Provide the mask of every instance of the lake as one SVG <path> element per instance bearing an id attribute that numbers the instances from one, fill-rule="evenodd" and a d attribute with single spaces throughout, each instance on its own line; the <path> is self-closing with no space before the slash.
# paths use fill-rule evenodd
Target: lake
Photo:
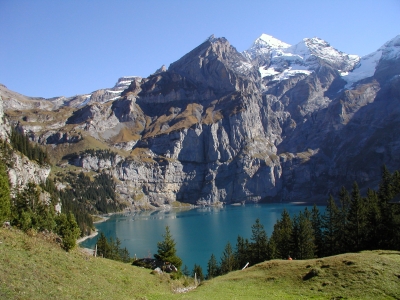
<path id="1" fill-rule="evenodd" d="M 272 233 L 274 224 L 281 218 L 282 211 L 286 209 L 291 216 L 303 210 L 306 206 L 292 203 L 281 203 L 277 204 L 248 204 L 239 206 L 209 207 L 184 210 L 173 209 L 168 211 L 156 211 L 136 212 L 112 215 L 106 222 L 95 224 L 99 232 L 103 232 L 106 237 L 119 238 L 122 246 L 127 248 L 132 258 L 136 254 L 136 258 L 151 257 L 157 252 L 157 242 L 162 241 L 166 226 L 169 226 L 172 236 L 176 243 L 177 254 L 183 261 L 182 269 L 185 264 L 191 272 L 195 263 L 200 265 L 206 275 L 207 263 L 213 253 L 218 261 L 228 241 L 235 248 L 238 235 L 251 240 L 251 227 L 258 217 L 265 228 L 269 239 Z M 85 240 L 80 246 L 94 249 L 98 237 Z M 325 207 L 319 207 L 321 215 Z M 308 205 L 308 209 L 312 210 L 312 205 Z"/>

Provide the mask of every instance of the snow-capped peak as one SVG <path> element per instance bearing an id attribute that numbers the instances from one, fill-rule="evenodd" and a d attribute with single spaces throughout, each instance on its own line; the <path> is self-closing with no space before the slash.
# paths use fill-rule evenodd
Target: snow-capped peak
<path id="1" fill-rule="evenodd" d="M 347 71 L 352 69 L 358 62 L 360 58 L 355 55 L 349 55 L 335 49 L 327 42 L 317 37 L 312 38 L 306 38 L 299 43 L 287 49 L 287 52 L 302 57 L 302 60 L 306 61 L 312 59 L 311 56 L 317 57 L 333 65 L 337 65 L 338 69 Z"/>
<path id="2" fill-rule="evenodd" d="M 272 80 L 281 80 L 291 76 L 296 76 L 299 74 L 304 74 L 308 75 L 319 66 L 322 60 L 333 68 L 342 71 L 351 71 L 360 59 L 357 55 L 349 55 L 335 49 L 327 42 L 322 39 L 316 37 L 312 38 L 305 38 L 300 42 L 292 46 L 266 34 L 262 34 L 253 44 L 249 50 L 243 52 L 244 56 L 251 60 L 253 64 L 258 65 L 262 77 L 272 77 Z"/>
<path id="3" fill-rule="evenodd" d="M 307 58 L 312 54 L 322 54 L 328 50 L 328 51 L 333 49 L 334 50 L 328 43 L 321 39 L 317 38 L 304 38 L 302 41 L 297 44 L 290 47 L 290 48 L 286 51 L 290 53 L 299 55 L 306 59 Z M 335 53 L 335 50 L 330 52 Z"/>
<path id="4" fill-rule="evenodd" d="M 347 81 L 346 88 L 350 88 L 353 84 L 359 81 L 374 75 L 378 64 L 381 60 L 385 60 L 400 59 L 400 35 L 398 35 L 391 40 L 387 42 L 376 51 L 362 57 L 358 64 L 351 72 L 347 72 L 342 74 L 342 78 Z"/>
<path id="5" fill-rule="evenodd" d="M 264 34 L 262 34 L 254 43 L 253 45 L 256 45 L 271 49 L 286 48 L 290 47 L 290 45 L 286 43 L 281 41 L 282 40 L 277 39 L 270 35 Z"/>
<path id="6" fill-rule="evenodd" d="M 381 47 L 377 50 L 380 51 L 382 51 L 382 57 L 386 60 L 399 58 L 400 56 L 400 35 L 397 35 L 396 37 L 387 42 Z"/>
<path id="7" fill-rule="evenodd" d="M 263 65 L 270 60 L 271 54 L 272 52 L 281 50 L 290 47 L 290 45 L 279 40 L 270 35 L 263 34 L 255 40 L 251 47 L 247 50 L 242 52 L 244 56 L 254 63 L 256 60 L 258 65 Z"/>
<path id="8" fill-rule="evenodd" d="M 141 77 L 137 76 L 124 76 L 120 78 L 119 78 L 117 82 L 113 88 L 110 90 L 118 91 L 122 91 L 129 87 L 132 81 L 137 80 L 141 80 Z"/>

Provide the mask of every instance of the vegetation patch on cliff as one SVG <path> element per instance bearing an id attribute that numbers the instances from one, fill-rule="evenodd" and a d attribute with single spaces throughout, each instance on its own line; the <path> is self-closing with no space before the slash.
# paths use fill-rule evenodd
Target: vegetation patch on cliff
<path id="1" fill-rule="evenodd" d="M 121 143 L 126 142 L 139 140 L 141 136 L 134 131 L 129 128 L 123 127 L 118 134 L 111 139 L 112 142 L 115 143 Z"/>
<path id="2" fill-rule="evenodd" d="M 157 117 L 155 121 L 147 126 L 146 131 L 144 138 L 154 137 L 160 134 L 168 134 L 174 131 L 189 128 L 195 124 L 199 123 L 201 119 L 201 115 L 203 110 L 203 106 L 199 104 L 195 103 L 191 103 L 186 106 L 185 110 L 180 113 L 176 115 L 170 111 L 166 114 Z"/>

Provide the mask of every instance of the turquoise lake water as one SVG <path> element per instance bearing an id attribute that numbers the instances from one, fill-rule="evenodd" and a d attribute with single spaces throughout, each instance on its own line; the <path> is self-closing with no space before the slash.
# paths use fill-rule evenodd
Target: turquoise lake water
<path id="1" fill-rule="evenodd" d="M 263 225 L 269 238 L 273 230 L 274 223 L 281 218 L 281 213 L 285 209 L 292 215 L 304 210 L 305 206 L 291 203 L 281 203 L 279 204 L 258 204 L 238 206 L 211 207 L 199 208 L 188 210 L 177 210 L 141 212 L 134 212 L 126 214 L 114 214 L 105 222 L 96 224 L 96 228 L 107 237 L 119 238 L 123 247 L 127 248 L 132 258 L 135 254 L 137 258 L 152 257 L 157 251 L 157 242 L 162 241 L 166 226 L 169 226 L 172 236 L 176 243 L 177 254 L 183 261 L 182 268 L 185 264 L 191 271 L 195 263 L 201 266 L 205 275 L 206 273 L 207 263 L 213 253 L 219 259 L 229 240 L 234 250 L 238 235 L 251 240 L 251 227 L 258 217 Z M 94 248 L 98 237 L 94 237 L 81 243 L 81 247 Z M 321 215 L 325 207 L 319 207 Z M 308 209 L 312 209 L 311 204 Z"/>

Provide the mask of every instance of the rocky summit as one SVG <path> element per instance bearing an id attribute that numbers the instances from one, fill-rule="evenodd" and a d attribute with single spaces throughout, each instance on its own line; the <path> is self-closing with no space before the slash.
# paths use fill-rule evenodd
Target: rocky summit
<path id="1" fill-rule="evenodd" d="M 167 68 L 163 67 L 147 78 L 122 77 L 113 88 L 104 89 L 85 95 L 47 99 L 26 97 L 0 86 L 5 115 L 9 122 L 25 132 L 31 139 L 45 146 L 59 170 L 71 168 L 95 173 L 106 172 L 114 177 L 118 197 L 134 207 L 160 207 L 177 201 L 200 205 L 212 205 L 220 203 L 283 201 L 325 202 L 330 194 L 336 194 L 342 185 L 349 187 L 356 180 L 361 187 L 375 187 L 380 179 L 382 166 L 386 165 L 391 170 L 400 169 L 400 136 L 398 132 L 400 121 L 400 35 L 389 41 L 375 52 L 363 57 L 342 53 L 321 38 L 306 38 L 293 46 L 264 34 L 247 50 L 240 54 L 225 38 L 211 37 Z"/>

